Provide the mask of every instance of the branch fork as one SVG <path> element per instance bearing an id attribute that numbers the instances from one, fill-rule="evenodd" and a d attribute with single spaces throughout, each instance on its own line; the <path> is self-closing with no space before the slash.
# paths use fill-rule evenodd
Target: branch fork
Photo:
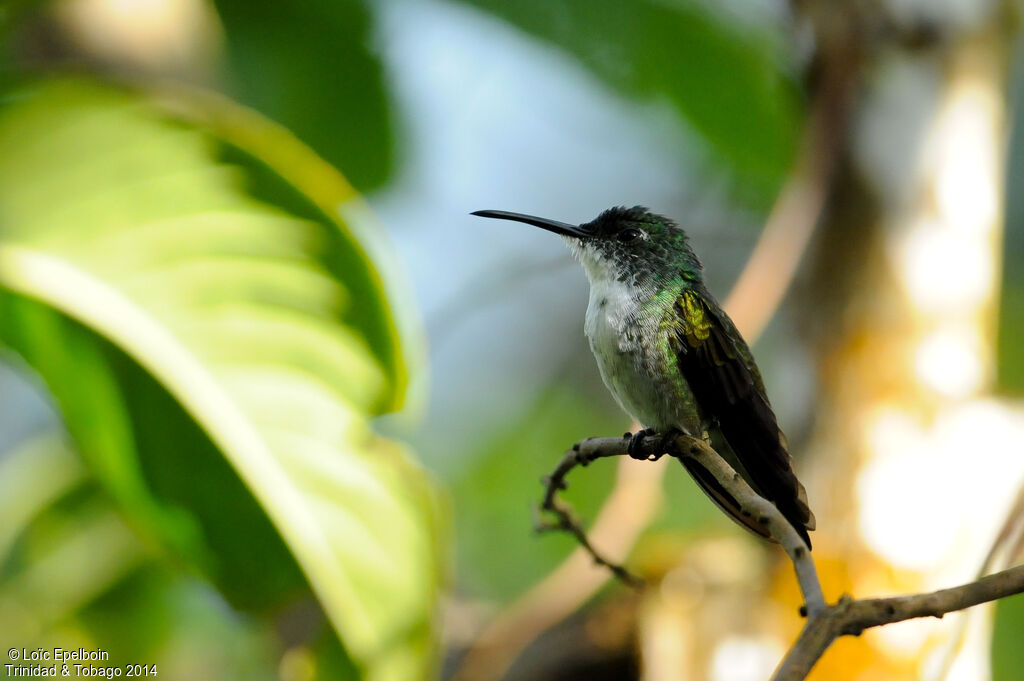
<path id="1" fill-rule="evenodd" d="M 1011 568 L 956 587 L 933 592 L 885 598 L 857 599 L 845 594 L 834 604 L 826 604 L 810 550 L 774 504 L 754 492 L 742 477 L 704 440 L 674 431 L 667 434 L 649 434 L 634 440 L 628 432 L 624 438 L 590 438 L 577 443 L 567 452 L 551 474 L 542 479 L 546 491 L 538 510 L 554 515 L 554 520 L 537 522 L 538 531 L 562 530 L 573 534 L 597 564 L 607 567 L 621 580 L 633 586 L 641 587 L 644 582 L 622 566 L 607 559 L 591 545 L 583 527 L 568 505 L 558 498 L 558 492 L 567 488 L 566 477 L 570 471 L 601 458 L 627 456 L 641 460 L 656 460 L 666 454 L 680 460 L 691 459 L 707 470 L 750 516 L 756 518 L 782 547 L 793 564 L 804 602 L 801 612 L 807 619 L 801 634 L 774 672 L 771 681 L 799 681 L 806 678 L 817 661 L 838 637 L 849 635 L 858 636 L 866 629 L 920 617 L 942 617 L 948 613 L 1024 592 L 1024 565 Z"/>

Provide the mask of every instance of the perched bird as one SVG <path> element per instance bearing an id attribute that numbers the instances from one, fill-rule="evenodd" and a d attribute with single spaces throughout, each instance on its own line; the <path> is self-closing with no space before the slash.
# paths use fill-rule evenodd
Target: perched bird
<path id="1" fill-rule="evenodd" d="M 584 328 L 604 382 L 622 408 L 647 429 L 632 438 L 631 452 L 648 432 L 666 433 L 677 430 L 696 437 L 708 437 L 715 450 L 763 497 L 772 501 L 810 547 L 808 532 L 815 524 L 803 487 L 795 475 L 785 439 L 778 426 L 761 377 L 746 342 L 704 284 L 701 264 L 689 245 L 687 235 L 675 222 L 639 206 L 611 208 L 590 222 L 576 225 L 506 211 L 482 210 L 472 215 L 522 222 L 559 234 L 582 264 L 591 286 Z M 757 535 L 771 538 L 757 520 L 744 514 L 732 496 L 701 465 L 684 458 L 687 470 L 707 495 L 734 520 Z"/>

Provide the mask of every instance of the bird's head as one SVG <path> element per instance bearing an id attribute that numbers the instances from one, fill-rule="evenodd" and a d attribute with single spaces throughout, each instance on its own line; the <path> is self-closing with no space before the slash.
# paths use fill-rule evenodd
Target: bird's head
<path id="1" fill-rule="evenodd" d="M 472 215 L 523 222 L 561 235 L 584 266 L 591 281 L 610 278 L 637 285 L 644 285 L 681 276 L 696 279 L 700 277 L 701 265 L 690 248 L 685 231 L 670 219 L 653 213 L 640 205 L 631 208 L 617 207 L 606 210 L 592 221 L 577 225 L 511 212 L 492 210 L 475 211 Z"/>

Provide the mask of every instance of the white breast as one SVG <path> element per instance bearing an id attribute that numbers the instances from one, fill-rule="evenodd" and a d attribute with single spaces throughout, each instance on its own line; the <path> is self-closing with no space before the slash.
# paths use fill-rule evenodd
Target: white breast
<path id="1" fill-rule="evenodd" d="M 625 284 L 610 278 L 591 282 L 591 288 L 585 323 L 585 331 L 596 353 L 598 345 L 610 352 L 618 353 L 627 349 L 619 347 L 626 320 L 637 311 L 638 303 L 634 296 L 635 290 Z"/>
<path id="2" fill-rule="evenodd" d="M 589 302 L 584 328 L 604 382 L 624 411 L 645 426 L 665 430 L 670 427 L 678 427 L 687 432 L 700 432 L 690 397 L 680 394 L 685 388 L 674 383 L 664 358 L 658 350 L 657 338 L 659 319 L 649 313 L 641 314 L 644 302 L 650 304 L 651 293 L 621 282 L 607 262 L 590 249 L 578 246 L 574 240 L 566 239 L 573 251 L 581 260 L 591 285 Z"/>
<path id="3" fill-rule="evenodd" d="M 591 281 L 591 292 L 585 323 L 585 331 L 598 364 L 603 381 L 621 407 L 637 421 L 645 426 L 663 430 L 674 426 L 690 433 L 701 433 L 700 426 L 686 387 L 673 383 L 670 370 L 663 365 L 664 359 L 657 350 L 657 320 L 639 317 L 641 306 L 637 290 L 610 278 Z"/>
<path id="4" fill-rule="evenodd" d="M 612 278 L 591 281 L 591 293 L 584 328 L 599 367 L 604 382 L 624 410 L 642 423 L 649 424 L 652 386 L 645 366 L 646 358 L 636 338 L 636 314 L 639 308 L 636 290 Z"/>

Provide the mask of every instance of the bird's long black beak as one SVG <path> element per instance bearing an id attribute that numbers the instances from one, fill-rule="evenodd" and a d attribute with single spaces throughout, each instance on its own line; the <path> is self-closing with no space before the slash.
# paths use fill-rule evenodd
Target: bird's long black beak
<path id="1" fill-rule="evenodd" d="M 479 210 L 470 214 L 477 216 L 515 221 L 529 224 L 565 236 L 580 238 L 592 236 L 590 232 L 576 225 L 518 213 L 498 210 Z"/>

